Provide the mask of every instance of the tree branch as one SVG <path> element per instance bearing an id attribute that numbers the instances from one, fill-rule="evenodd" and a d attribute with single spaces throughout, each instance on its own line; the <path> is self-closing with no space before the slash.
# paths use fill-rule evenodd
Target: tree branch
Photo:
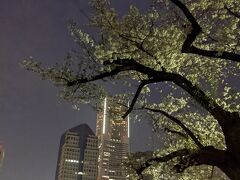
<path id="1" fill-rule="evenodd" d="M 184 14 L 188 20 L 191 24 L 192 29 L 191 31 L 187 36 L 182 46 L 181 52 L 186 53 L 190 53 L 200 55 L 207 57 L 209 57 L 221 59 L 232 60 L 230 61 L 240 62 L 240 55 L 235 53 L 229 52 L 224 51 L 222 52 L 211 50 L 205 50 L 194 46 L 193 43 L 197 37 L 202 31 L 202 29 L 192 14 L 189 10 L 181 1 L 177 0 L 171 0 L 171 2 L 175 4 Z"/>
<path id="2" fill-rule="evenodd" d="M 192 45 L 189 48 L 189 52 L 184 52 L 186 53 L 190 53 L 200 55 L 207 57 L 217 58 L 222 59 L 231 60 L 235 62 L 240 62 L 240 55 L 235 53 L 223 51 L 210 50 L 206 50 L 198 48 Z"/>
<path id="3" fill-rule="evenodd" d="M 143 108 L 145 109 L 153 112 L 157 112 L 162 114 L 168 118 L 182 128 L 190 137 L 200 149 L 204 148 L 204 147 L 201 143 L 196 137 L 192 131 L 183 124 L 180 120 L 169 114 L 164 111 L 158 109 L 154 109 L 146 107 Z"/>
<path id="4" fill-rule="evenodd" d="M 111 65 L 114 67 L 112 71 L 103 73 L 92 77 L 91 78 L 87 78 L 77 79 L 68 83 L 68 86 L 72 86 L 78 84 L 85 83 L 113 76 L 123 71 L 136 71 L 141 73 L 147 75 L 149 79 L 153 82 L 162 82 L 169 81 L 174 83 L 190 94 L 198 103 L 210 113 L 211 113 L 218 122 L 224 131 L 225 126 L 227 128 L 226 124 L 231 124 L 231 120 L 228 119 L 234 114 L 223 109 L 210 97 L 205 94 L 198 86 L 194 85 L 187 79 L 179 74 L 172 73 L 163 71 L 157 71 L 149 67 L 143 65 L 137 62 L 133 59 L 116 59 L 118 60 L 110 61 L 106 61 L 105 60 L 104 65 Z"/>
<path id="5" fill-rule="evenodd" d="M 212 166 L 211 173 L 210 177 L 208 178 L 212 179 L 214 175 L 214 170 L 215 166 Z"/>
<path id="6" fill-rule="evenodd" d="M 144 86 L 151 83 L 153 83 L 156 81 L 153 79 L 148 79 L 150 80 L 145 80 L 141 81 L 141 83 L 139 85 L 137 90 L 131 103 L 126 112 L 123 116 L 123 118 L 126 118 L 129 113 L 131 113 L 131 111 L 132 111 L 135 104 Z"/>
<path id="7" fill-rule="evenodd" d="M 179 157 L 187 155 L 190 153 L 188 149 L 180 149 L 182 150 L 178 150 L 161 157 L 156 157 L 149 159 L 138 168 L 136 169 L 135 170 L 138 175 L 141 175 L 144 170 L 149 167 L 155 163 L 167 162 L 177 157 Z"/>
<path id="8" fill-rule="evenodd" d="M 141 176 L 143 171 L 155 163 L 158 163 L 167 162 L 175 158 L 180 158 L 179 162 L 174 166 L 174 168 L 178 174 L 182 172 L 186 169 L 192 166 L 196 166 L 204 164 L 207 165 L 216 166 L 220 167 L 225 165 L 224 162 L 226 157 L 225 153 L 227 153 L 223 150 L 216 149 L 212 146 L 206 146 L 208 147 L 204 147 L 204 148 L 192 153 L 187 149 L 181 149 L 173 152 L 167 155 L 160 157 L 156 157 L 149 159 L 140 166 L 139 168 L 135 168 L 136 173 L 140 176 Z"/>
<path id="9" fill-rule="evenodd" d="M 191 24 L 192 28 L 192 31 L 188 34 L 186 39 L 182 47 L 182 52 L 188 52 L 189 50 L 189 46 L 190 48 L 192 44 L 196 38 L 202 31 L 202 29 L 194 17 L 188 9 L 181 1 L 177 0 L 171 0 L 171 2 L 175 4 L 177 7 L 181 9 L 181 10 L 184 14 L 188 20 Z"/>
<path id="10" fill-rule="evenodd" d="M 228 11 L 229 14 L 235 17 L 240 19 L 240 14 L 239 14 L 235 12 L 234 12 L 226 6 L 223 7 Z"/>
<path id="11" fill-rule="evenodd" d="M 224 163 L 226 156 L 225 158 L 225 153 L 227 153 L 223 150 L 216 149 L 212 146 L 207 146 L 200 150 L 181 158 L 178 164 L 177 163 L 174 167 L 179 174 L 189 167 L 194 166 L 203 165 L 203 164 L 207 165 L 216 166 L 220 167 L 225 165 Z"/>
<path id="12" fill-rule="evenodd" d="M 112 71 L 103 73 L 89 78 L 84 78 L 69 82 L 68 85 L 71 86 L 78 84 L 85 83 L 113 76 L 123 71 L 134 71 L 139 72 L 148 76 L 148 78 L 155 82 L 168 82 L 166 81 L 172 82 L 183 89 L 184 91 L 188 92 L 190 96 L 194 99 L 206 110 L 217 120 L 222 130 L 225 135 L 226 146 L 231 149 L 234 149 L 232 142 L 237 139 L 230 136 L 227 136 L 229 132 L 229 128 L 234 124 L 236 124 L 236 119 L 240 119 L 239 118 L 238 112 L 230 112 L 225 110 L 220 106 L 210 97 L 205 94 L 197 85 L 193 85 L 191 81 L 179 74 L 169 72 L 161 71 L 157 71 L 151 68 L 141 64 L 137 62 L 133 59 L 117 59 L 113 61 L 105 61 L 103 65 L 111 65 L 114 69 Z"/>
<path id="13" fill-rule="evenodd" d="M 129 66 L 124 66 L 124 64 L 121 66 L 115 67 L 112 71 L 108 72 L 103 72 L 102 74 L 96 75 L 90 78 L 80 78 L 72 81 L 68 81 L 67 86 L 73 86 L 77 84 L 81 84 L 94 81 L 106 78 L 107 77 L 111 77 L 116 75 L 121 72 L 131 70 L 132 68 L 130 64 L 127 65 Z M 125 59 L 122 59 L 123 63 L 125 60 Z M 129 61 L 127 58 L 126 61 L 129 62 Z"/>
<path id="14" fill-rule="evenodd" d="M 180 136 L 184 138 L 187 138 L 187 135 L 179 131 L 173 130 L 165 127 L 164 130 L 164 131 L 168 132 L 179 135 Z"/>

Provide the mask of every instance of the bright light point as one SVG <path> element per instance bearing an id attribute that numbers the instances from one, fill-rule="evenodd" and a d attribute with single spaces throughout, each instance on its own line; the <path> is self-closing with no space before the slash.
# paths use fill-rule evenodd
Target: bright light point
<path id="1" fill-rule="evenodd" d="M 78 160 L 70 159 L 65 159 L 65 162 L 75 163 L 79 163 L 79 161 Z"/>
<path id="2" fill-rule="evenodd" d="M 105 134 L 106 128 L 106 115 L 107 103 L 107 99 L 105 96 L 104 103 L 104 108 L 103 121 L 103 134 Z"/>

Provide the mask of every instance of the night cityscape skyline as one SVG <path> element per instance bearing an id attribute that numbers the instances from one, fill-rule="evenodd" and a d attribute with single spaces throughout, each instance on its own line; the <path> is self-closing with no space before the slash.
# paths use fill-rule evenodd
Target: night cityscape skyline
<path id="1" fill-rule="evenodd" d="M 45 0 L 38 1 L 24 0 L 1 0 L 0 6 L 0 67 L 0 142 L 4 144 L 5 154 L 4 164 L 0 171 L 0 180 L 47 180 L 54 179 L 57 160 L 57 153 L 60 135 L 67 129 L 83 123 L 88 123 L 91 128 L 95 130 L 96 113 L 88 106 L 81 106 L 79 111 L 73 110 L 71 104 L 60 100 L 57 94 L 57 90 L 49 82 L 43 81 L 35 74 L 27 71 L 19 65 L 27 57 L 32 56 L 42 61 L 47 65 L 53 64 L 58 60 L 62 62 L 68 51 L 76 47 L 67 29 L 67 23 L 69 19 L 73 19 L 84 28 L 87 28 L 87 19 L 79 10 L 89 11 L 88 1 L 84 0 L 55 0 L 51 1 Z M 147 144 L 152 144 L 151 135 L 151 128 L 148 121 L 146 121 L 132 125 L 132 137 L 131 146 L 133 151 L 142 151 L 153 148 Z M 113 1 L 114 6 L 116 7 L 123 13 L 127 12 L 129 4 L 134 4 L 141 8 L 145 9 L 149 4 L 144 1 L 134 1 L 131 0 L 122 2 L 118 1 Z M 142 140 L 139 142 L 134 140 L 138 138 Z M 145 134 L 139 133 L 144 130 Z"/>
<path id="2" fill-rule="evenodd" d="M 130 137 L 129 126 L 130 120 L 128 116 L 125 120 L 121 116 L 117 116 L 117 114 L 122 114 L 126 108 L 118 104 L 116 98 L 107 97 L 106 96 L 97 113 L 96 122 L 96 129 L 95 133 L 87 124 L 81 124 L 65 131 L 65 133 L 61 136 L 55 180 L 63 180 L 67 179 L 72 180 L 97 180 L 95 179 L 104 180 L 111 179 L 126 180 L 128 175 L 126 169 L 122 164 L 127 161 L 127 158 L 130 153 L 130 146 L 129 141 Z"/>
<path id="3" fill-rule="evenodd" d="M 146 0 L 92 0 L 0 0 L 0 180 L 80 180 L 171 179 L 227 179 L 238 180 L 240 176 L 240 86 L 238 82 L 240 75 L 240 0 L 221 0 L 217 1 L 195 0 L 168 0 L 164 1 Z M 121 165 L 127 160 L 129 173 Z"/>

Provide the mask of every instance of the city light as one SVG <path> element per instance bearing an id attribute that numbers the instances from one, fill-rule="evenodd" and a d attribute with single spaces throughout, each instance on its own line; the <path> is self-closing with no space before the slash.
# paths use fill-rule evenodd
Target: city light
<path id="1" fill-rule="evenodd" d="M 130 138 L 130 115 L 128 113 L 127 119 L 128 123 L 127 127 L 128 125 L 128 138 Z M 128 108 L 129 106 L 129 101 L 128 103 Z"/>
<path id="2" fill-rule="evenodd" d="M 78 160 L 70 159 L 65 159 L 66 162 L 76 163 L 80 163 L 79 162 Z"/>
<path id="3" fill-rule="evenodd" d="M 104 103 L 104 108 L 103 121 L 103 134 L 105 134 L 106 126 L 106 113 L 107 103 L 107 99 L 105 96 Z"/>

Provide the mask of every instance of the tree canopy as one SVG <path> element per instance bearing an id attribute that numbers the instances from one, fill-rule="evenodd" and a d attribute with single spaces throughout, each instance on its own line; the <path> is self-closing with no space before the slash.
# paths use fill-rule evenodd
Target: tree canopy
<path id="1" fill-rule="evenodd" d="M 63 64 L 57 64 L 52 67 L 42 67 L 40 63 L 31 58 L 23 62 L 24 66 L 29 70 L 39 73 L 43 79 L 49 79 L 60 88 L 61 96 L 77 105 L 83 103 L 90 103 L 94 104 L 102 100 L 109 93 L 104 83 L 113 83 L 117 81 L 123 81 L 133 89 L 135 89 L 135 93 L 128 92 L 117 95 L 121 100 L 130 101 L 129 109 L 121 116 L 125 117 L 132 112 L 138 113 L 146 112 L 153 122 L 154 131 L 164 130 L 167 135 L 165 139 L 165 147 L 155 152 L 149 153 L 139 153 L 131 158 L 130 166 L 138 176 L 145 172 L 150 172 L 156 177 L 167 175 L 171 180 L 175 176 L 179 178 L 190 179 L 193 174 L 197 177 L 212 175 L 212 167 L 219 167 L 230 179 L 238 179 L 240 175 L 240 119 L 239 115 L 240 105 L 239 79 L 240 51 L 240 2 L 236 0 L 220 0 L 216 1 L 200 0 L 155 0 L 146 12 L 142 12 L 136 7 L 130 6 L 127 14 L 122 16 L 111 6 L 111 2 L 106 0 L 91 0 L 91 6 L 94 12 L 90 18 L 90 25 L 98 29 L 94 36 L 81 30 L 77 24 L 72 22 L 68 26 L 74 40 L 79 46 L 79 50 L 73 51 L 66 57 Z M 176 175 L 175 172 L 183 172 Z"/>

